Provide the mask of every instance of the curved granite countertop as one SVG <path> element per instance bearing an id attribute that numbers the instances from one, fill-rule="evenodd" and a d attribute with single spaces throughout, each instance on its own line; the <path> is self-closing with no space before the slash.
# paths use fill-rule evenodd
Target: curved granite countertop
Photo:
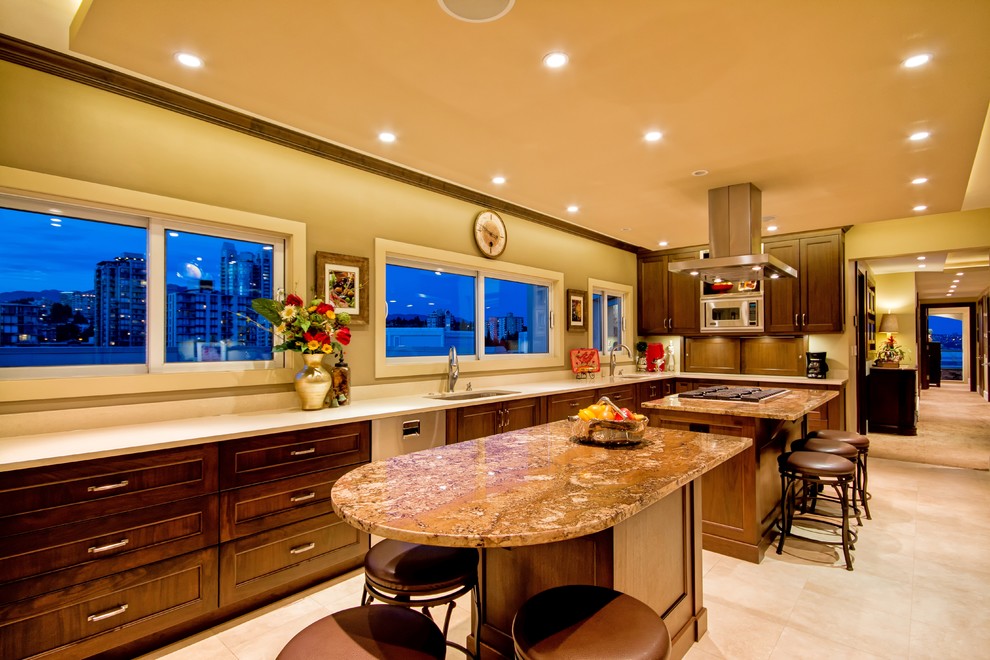
<path id="1" fill-rule="evenodd" d="M 331 493 L 334 509 L 346 522 L 369 533 L 413 543 L 459 547 L 509 547 L 555 542 L 588 535 L 618 524 L 752 445 L 750 438 L 648 428 L 641 445 L 607 448 L 582 444 L 571 440 L 571 422 L 561 421 L 374 462 L 352 470 L 336 481 Z"/>
<path id="2" fill-rule="evenodd" d="M 679 411 L 698 413 L 795 421 L 839 395 L 836 390 L 790 390 L 788 393 L 759 402 L 734 402 L 705 399 L 682 398 L 677 395 L 640 403 L 641 407 L 647 409 Z"/>

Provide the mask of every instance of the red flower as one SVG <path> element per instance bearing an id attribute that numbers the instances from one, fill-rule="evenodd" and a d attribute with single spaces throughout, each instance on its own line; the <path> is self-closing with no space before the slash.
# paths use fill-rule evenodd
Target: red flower
<path id="1" fill-rule="evenodd" d="M 328 335 L 324 332 L 320 331 L 315 333 L 307 332 L 304 334 L 304 338 L 307 342 L 314 341 L 321 343 L 319 344 L 327 343 L 329 339 Z"/>
<path id="2" fill-rule="evenodd" d="M 335 334 L 335 338 L 340 344 L 345 346 L 348 345 L 351 339 L 351 333 L 348 327 L 342 327 L 337 330 Z"/>
<path id="3" fill-rule="evenodd" d="M 286 298 L 285 304 L 293 306 L 302 306 L 303 302 L 301 298 L 293 294 L 288 294 Z"/>
<path id="4" fill-rule="evenodd" d="M 326 315 L 326 313 L 334 310 L 333 305 L 324 302 L 317 306 L 315 311 L 317 314 Z"/>

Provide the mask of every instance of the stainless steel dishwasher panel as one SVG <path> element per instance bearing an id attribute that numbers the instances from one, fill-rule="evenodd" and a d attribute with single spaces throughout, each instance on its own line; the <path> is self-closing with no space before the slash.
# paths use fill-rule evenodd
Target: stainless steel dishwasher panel
<path id="1" fill-rule="evenodd" d="M 372 420 L 372 460 L 380 460 L 431 448 L 445 445 L 445 411 L 431 411 Z"/>

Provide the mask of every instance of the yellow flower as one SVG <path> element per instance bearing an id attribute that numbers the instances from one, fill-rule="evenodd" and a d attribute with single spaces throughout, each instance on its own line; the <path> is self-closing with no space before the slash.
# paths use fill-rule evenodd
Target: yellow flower
<path id="1" fill-rule="evenodd" d="M 331 310 L 325 313 L 325 318 L 329 321 L 334 321 L 336 317 L 335 311 Z"/>
<path id="2" fill-rule="evenodd" d="M 291 321 L 296 318 L 297 314 L 297 308 L 294 306 L 286 306 L 280 313 L 281 318 L 286 321 Z"/>
<path id="3" fill-rule="evenodd" d="M 315 351 L 321 347 L 321 343 L 315 340 L 310 340 L 306 345 L 309 350 Z"/>
<path id="4" fill-rule="evenodd" d="M 279 334 L 284 334 L 286 331 L 286 323 L 283 322 L 274 328 L 274 331 Z"/>
<path id="5" fill-rule="evenodd" d="M 332 344 L 328 343 L 324 343 L 322 347 L 322 351 L 325 353 L 331 353 L 333 350 Z"/>

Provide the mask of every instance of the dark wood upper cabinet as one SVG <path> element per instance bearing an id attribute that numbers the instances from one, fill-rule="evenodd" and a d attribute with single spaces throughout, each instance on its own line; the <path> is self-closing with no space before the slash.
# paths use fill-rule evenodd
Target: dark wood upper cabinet
<path id="1" fill-rule="evenodd" d="M 798 270 L 798 279 L 765 280 L 765 333 L 776 334 L 842 332 L 844 325 L 844 262 L 843 239 L 841 232 L 832 231 L 812 234 L 765 239 L 764 245 L 767 252 Z"/>
<path id="2" fill-rule="evenodd" d="M 698 258 L 698 250 L 692 250 L 669 254 L 654 253 L 640 257 L 638 265 L 638 331 L 640 335 L 661 334 L 696 334 L 699 330 L 700 285 L 696 278 L 690 276 L 670 273 L 667 268 L 670 262 Z"/>

